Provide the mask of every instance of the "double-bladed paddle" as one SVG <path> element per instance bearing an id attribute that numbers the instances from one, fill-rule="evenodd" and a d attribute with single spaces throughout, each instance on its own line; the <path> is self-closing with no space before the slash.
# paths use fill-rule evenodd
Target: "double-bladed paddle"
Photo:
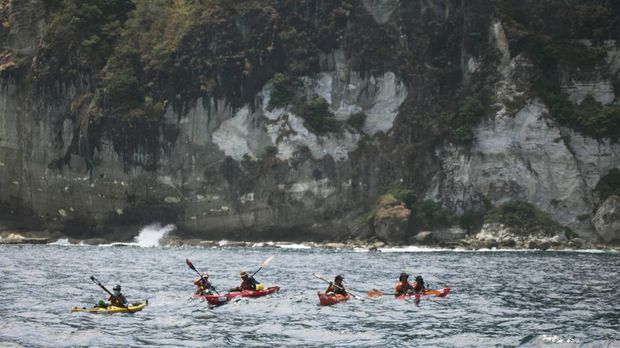
<path id="1" fill-rule="evenodd" d="M 339 289 L 344 290 L 355 298 L 361 300 L 363 300 L 363 298 L 359 296 L 356 295 L 348 290 L 346 290 L 330 281 L 319 275 L 315 273 L 314 272 L 313 276 L 330 284 Z"/>
<path id="2" fill-rule="evenodd" d="M 91 276 L 90 279 L 92 281 L 99 286 L 107 293 L 111 296 L 114 297 L 115 297 L 104 285 L 93 276 Z M 130 313 L 135 313 L 131 310 L 130 310 L 128 305 L 123 307 Z"/>
<path id="3" fill-rule="evenodd" d="M 204 283 L 204 284 L 208 284 L 210 289 L 214 290 L 219 296 L 220 294 L 216 289 L 214 286 L 207 282 L 199 271 L 198 271 L 190 260 L 186 258 L 186 263 L 190 269 L 194 270 L 200 277 Z"/>
<path id="4" fill-rule="evenodd" d="M 265 260 L 260 266 L 250 277 L 251 278 L 253 278 L 259 271 L 268 266 L 269 262 L 275 257 L 273 256 L 271 256 Z"/>

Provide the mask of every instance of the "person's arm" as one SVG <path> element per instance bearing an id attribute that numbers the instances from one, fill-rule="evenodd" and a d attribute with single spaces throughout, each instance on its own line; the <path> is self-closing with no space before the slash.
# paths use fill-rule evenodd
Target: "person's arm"
<path id="1" fill-rule="evenodd" d="M 333 292 L 333 288 L 334 288 L 331 282 L 330 282 L 325 292 L 325 294 L 327 294 L 331 292 Z"/>

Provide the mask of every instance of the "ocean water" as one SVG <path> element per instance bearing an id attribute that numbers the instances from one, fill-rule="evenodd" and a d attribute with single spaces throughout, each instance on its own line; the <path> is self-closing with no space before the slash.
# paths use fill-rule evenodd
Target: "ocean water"
<path id="1" fill-rule="evenodd" d="M 620 347 L 620 255 L 616 252 L 489 251 L 467 252 L 440 250 L 393 249 L 382 252 L 339 251 L 307 248 L 230 248 L 158 247 L 157 240 L 173 227 L 152 225 L 135 243 L 100 246 L 71 245 L 65 241 L 50 245 L 0 245 L 0 346 L 54 347 L 73 346 L 326 346 L 426 346 L 430 347 L 483 346 L 563 347 L 570 346 Z M 189 258 L 199 270 L 209 272 L 214 285 L 221 291 L 237 285 L 240 270 L 253 271 L 271 255 L 275 259 L 255 277 L 268 286 L 281 285 L 281 292 L 266 297 L 234 301 L 220 307 L 210 308 L 207 303 L 191 299 L 196 274 L 187 267 L 184 259 Z M 110 288 L 119 283 L 128 299 L 149 299 L 149 305 L 140 313 L 107 315 L 69 312 L 72 306 L 89 306 L 106 297 L 104 292 L 88 279 L 92 274 Z M 373 289 L 391 292 L 401 271 L 422 275 L 432 288 L 451 287 L 451 293 L 445 298 L 423 298 L 419 305 L 388 296 L 368 298 L 366 292 Z M 316 293 L 327 286 L 312 273 L 319 273 L 331 278 L 337 274 L 344 274 L 346 287 L 363 297 L 328 307 L 319 306 Z"/>

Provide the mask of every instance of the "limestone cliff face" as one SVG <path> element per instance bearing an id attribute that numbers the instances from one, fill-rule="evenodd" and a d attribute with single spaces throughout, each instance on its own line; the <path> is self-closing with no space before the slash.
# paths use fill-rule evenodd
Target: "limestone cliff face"
<path id="1" fill-rule="evenodd" d="M 211 16 L 217 16 L 217 33 L 210 31 L 209 17 L 195 22 L 161 64 L 143 61 L 138 80 L 145 85 L 142 102 L 156 104 L 145 113 L 154 117 L 135 116 L 136 111 L 110 108 L 105 84 L 115 66 L 114 60 L 128 34 L 110 43 L 118 52 L 105 57 L 99 71 L 82 67 L 70 76 L 61 68 L 54 79 L 42 82 L 40 73 L 60 59 L 49 53 L 51 12 L 42 1 L 1 1 L 0 56 L 0 199 L 9 214 L 29 217 L 45 228 L 60 229 L 73 236 L 123 238 L 128 227 L 153 221 L 177 223 L 180 233 L 207 238 L 254 239 L 339 239 L 388 235 L 405 241 L 414 234 L 415 221 L 398 220 L 398 226 L 383 222 L 360 226 L 360 217 L 373 209 L 376 200 L 394 182 L 413 188 L 418 197 L 436 201 L 456 216 L 487 203 L 495 205 L 512 200 L 528 201 L 583 237 L 596 240 L 603 234 L 592 221 L 600 203 L 592 192 L 602 176 L 620 165 L 620 145 L 605 136 L 596 138 L 554 120 L 544 100 L 528 90 L 535 64 L 525 51 L 518 53 L 504 27 L 503 2 L 467 5 L 459 1 L 302 1 L 292 5 L 285 1 L 266 1 L 258 8 L 245 9 L 242 5 L 222 5 Z M 617 41 L 607 40 L 605 61 L 592 73 L 575 73 L 575 69 L 563 68 L 557 82 L 576 106 L 590 96 L 603 106 L 618 105 L 617 78 L 620 57 Z M 457 116 L 462 100 L 490 89 L 493 101 L 487 115 L 471 124 L 472 140 L 466 144 L 448 140 L 451 130 L 461 125 Z M 310 127 L 301 105 L 317 97 L 325 100 L 339 130 L 321 133 Z M 298 81 L 295 100 L 273 107 L 274 73 L 288 74 Z M 222 55 L 217 50 L 243 40 L 243 49 L 257 46 L 256 51 Z M 129 17 L 142 15 L 151 7 L 135 0 L 136 8 Z M 606 222 L 605 242 L 617 239 L 609 229 L 615 224 Z M 363 114 L 362 125 L 353 125 L 351 118 Z M 302 47 L 290 47 L 297 39 Z"/>

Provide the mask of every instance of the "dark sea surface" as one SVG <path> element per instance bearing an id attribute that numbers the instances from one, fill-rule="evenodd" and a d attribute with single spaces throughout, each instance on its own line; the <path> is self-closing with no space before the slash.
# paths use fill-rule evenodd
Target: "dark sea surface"
<path id="1" fill-rule="evenodd" d="M 4 245 L 0 249 L 0 346 L 54 347 L 69 346 L 348 346 L 423 346 L 427 347 L 480 346 L 577 346 L 620 347 L 620 254 L 616 252 L 487 251 L 479 252 L 440 251 L 382 252 L 333 251 L 318 249 L 157 247 L 119 246 Z M 272 254 L 275 259 L 255 277 L 267 286 L 280 285 L 280 293 L 256 299 L 244 299 L 211 309 L 206 303 L 191 299 L 195 274 L 185 265 L 185 258 L 191 259 L 198 269 L 209 272 L 214 285 L 221 291 L 237 285 L 239 270 L 253 271 Z M 88 279 L 93 274 L 111 289 L 115 283 L 123 284 L 123 293 L 130 299 L 148 298 L 150 306 L 134 314 L 99 315 L 69 312 L 72 306 L 91 306 L 104 297 L 105 293 Z M 446 298 L 422 298 L 420 305 L 386 296 L 368 299 L 365 292 L 374 288 L 390 292 L 402 270 L 422 275 L 433 288 L 451 287 L 451 292 Z M 330 278 L 343 273 L 347 287 L 365 296 L 329 307 L 319 307 L 316 292 L 327 285 L 312 276 L 318 272 Z"/>

